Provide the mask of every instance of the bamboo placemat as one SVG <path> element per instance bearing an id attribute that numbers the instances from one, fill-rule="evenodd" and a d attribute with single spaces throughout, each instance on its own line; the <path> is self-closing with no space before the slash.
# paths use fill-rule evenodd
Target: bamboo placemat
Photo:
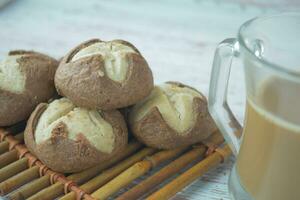
<path id="1" fill-rule="evenodd" d="M 140 199 L 138 198 L 153 200 L 168 199 L 201 176 L 207 171 L 221 163 L 231 154 L 229 147 L 222 143 L 225 141 L 219 132 L 215 132 L 205 141 L 199 144 L 188 147 L 183 147 L 170 150 L 159 150 L 147 147 L 135 140 L 131 140 L 126 149 L 121 154 L 106 162 L 78 173 L 70 174 L 61 174 L 53 171 L 46 166 L 30 153 L 24 144 L 23 137 L 23 131 L 14 128 L 0 128 L 0 192 L 1 196 L 5 196 L 9 199 L 19 200 L 23 199 L 36 200 L 48 200 L 57 199 L 66 200 L 85 199 L 89 200 L 94 199 L 105 199 L 114 198 L 120 200 Z M 144 180 L 120 194 L 120 190 L 127 187 L 135 180 L 146 174 L 152 171 L 157 171 Z M 173 177 L 177 177 L 158 188 L 157 186 Z M 181 175 L 176 176 L 180 171 Z"/>

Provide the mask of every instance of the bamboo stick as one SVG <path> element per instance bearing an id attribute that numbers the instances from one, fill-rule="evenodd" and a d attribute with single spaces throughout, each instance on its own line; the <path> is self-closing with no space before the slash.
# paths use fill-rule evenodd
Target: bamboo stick
<path id="1" fill-rule="evenodd" d="M 15 175 L 28 168 L 28 159 L 26 158 L 22 158 L 10 164 L 5 167 L 0 169 L 0 182 L 2 182 L 11 177 Z"/>
<path id="2" fill-rule="evenodd" d="M 0 168 L 2 168 L 13 162 L 17 160 L 18 158 L 17 150 L 14 149 L 14 150 L 6 152 L 6 153 L 0 155 Z"/>
<path id="3" fill-rule="evenodd" d="M 22 133 L 19 133 L 14 136 L 15 138 L 16 139 L 22 142 L 24 139 L 24 132 L 20 132 Z"/>
<path id="4" fill-rule="evenodd" d="M 9 144 L 7 141 L 4 141 L 0 143 L 0 154 L 2 154 L 6 152 L 7 150 L 8 152 Z"/>
<path id="5" fill-rule="evenodd" d="M 9 150 L 9 145 L 8 141 L 2 141 L 0 144 L 0 154 L 2 154 Z M 22 141 L 23 141 L 24 137 L 23 131 L 22 133 L 20 133 L 14 136 L 17 140 Z"/>
<path id="6" fill-rule="evenodd" d="M 201 156 L 203 156 L 206 151 L 207 151 L 207 147 L 204 145 L 200 145 L 195 147 L 191 150 L 169 164 L 156 173 L 129 190 L 117 198 L 117 200 L 137 199 L 141 197 L 151 190 L 151 189 L 155 187 L 167 179 L 176 174 L 185 167 L 187 166 Z M 207 142 L 217 145 L 220 145 L 224 140 L 220 133 L 216 133 L 210 137 Z"/>
<path id="7" fill-rule="evenodd" d="M 1 183 L 0 184 L 0 194 L 3 195 L 8 193 L 20 186 L 33 180 L 39 177 L 39 168 L 36 166 L 33 167 L 28 169 L 12 177 Z"/>
<path id="8" fill-rule="evenodd" d="M 149 171 L 153 168 L 165 161 L 173 158 L 176 157 L 188 149 L 188 147 L 180 147 L 182 148 L 178 148 L 171 150 L 167 150 L 161 151 L 135 164 L 126 170 L 109 182 L 102 187 L 100 188 L 92 194 L 92 197 L 99 199 L 105 199 L 107 198 L 122 188 L 126 186 L 136 179 L 136 178 L 140 177 Z"/>
<path id="9" fill-rule="evenodd" d="M 145 148 L 123 161 L 111 168 L 104 171 L 99 175 L 81 186 L 79 187 L 83 190 L 88 193 L 92 192 L 106 183 L 135 163 L 141 160 L 147 156 L 151 155 L 157 151 L 156 149 L 149 148 Z M 60 200 L 64 200 L 73 199 L 76 197 L 74 192 L 71 192 L 60 199 Z"/>
<path id="10" fill-rule="evenodd" d="M 126 158 L 134 153 L 142 147 L 143 145 L 135 140 L 131 142 L 130 142 L 124 150 L 115 156 L 111 159 L 101 164 L 91 168 L 78 173 L 73 174 L 69 176 L 68 177 L 69 180 L 73 180 L 74 181 L 78 184 L 81 184 L 87 181 L 92 178 L 100 172 L 110 167 L 120 161 Z"/>
<path id="11" fill-rule="evenodd" d="M 96 166 L 83 171 L 78 173 L 75 173 L 67 177 L 68 179 L 73 181 L 77 184 L 81 184 L 92 178 L 96 175 L 100 173 L 102 171 L 108 168 L 127 157 L 131 155 L 143 146 L 143 145 L 135 140 L 130 142 L 124 150 L 111 159 Z M 62 183 L 58 182 L 49 187 L 44 189 L 37 194 L 30 198 L 34 199 L 43 198 L 43 196 L 49 197 L 49 199 L 50 199 L 56 198 L 64 193 L 64 186 Z M 75 192 L 70 192 L 72 196 L 75 196 Z"/>
<path id="12" fill-rule="evenodd" d="M 21 200 L 26 199 L 43 189 L 49 186 L 50 184 L 50 180 L 49 175 L 45 175 L 27 184 L 23 187 L 13 192 L 8 195 L 9 198 L 15 200 Z"/>
<path id="13" fill-rule="evenodd" d="M 198 163 L 172 181 L 148 197 L 146 200 L 163 200 L 171 198 L 174 195 L 188 185 L 194 181 L 201 176 L 210 169 L 214 167 L 223 161 L 223 159 L 228 157 L 231 153 L 231 151 L 228 145 L 225 146 L 225 147 L 221 149 L 222 153 L 222 154 L 217 151 L 213 153 Z"/>
<path id="14" fill-rule="evenodd" d="M 114 167 L 105 171 L 85 184 L 80 188 L 84 189 L 87 193 L 91 193 L 83 188 L 87 187 L 90 188 L 95 187 L 98 183 L 100 186 L 95 188 L 91 192 L 98 188 L 99 188 L 96 192 L 94 192 L 92 196 L 96 198 L 103 199 L 107 198 L 112 194 L 117 191 L 131 182 L 135 179 L 143 175 L 162 162 L 169 158 L 173 158 L 181 153 L 187 149 L 181 149 L 176 151 L 172 150 L 168 152 L 168 154 L 161 152 L 157 153 L 154 155 L 140 162 L 135 164 L 128 169 L 120 163 Z M 216 152 L 211 155 L 201 162 L 197 164 L 188 171 L 192 170 L 194 167 L 200 164 L 215 155 L 213 159 L 208 161 L 208 162 L 204 167 L 203 171 L 201 175 L 211 166 L 214 166 L 223 160 L 222 154 L 226 158 L 231 152 L 228 153 L 225 146 L 221 154 L 217 151 L 218 155 L 216 157 Z M 77 174 L 69 175 L 68 179 L 78 183 L 82 183 L 88 180 L 99 172 L 97 167 L 90 171 L 87 170 L 83 172 Z M 53 199 L 64 193 L 63 184 L 54 184 L 53 187 L 57 187 L 59 189 L 54 189 L 54 191 L 59 191 L 60 194 L 53 194 L 48 193 L 45 195 L 39 196 L 40 198 L 36 195 L 34 195 L 28 199 Z M 16 178 L 17 184 L 10 185 L 13 189 L 31 180 L 27 179 L 21 184 L 20 183 L 24 177 L 24 175 L 17 179 Z M 1 164 L 1 158 L 4 161 L 8 160 L 12 157 L 7 154 L 16 150 L 14 150 L 7 152 L 0 156 L 0 166 Z M 3 193 L 2 192 L 2 187 L 3 183 L 7 183 L 9 180 L 10 182 L 13 177 L 0 184 L 0 193 L 5 194 L 11 190 L 9 186 L 7 191 L 3 190 Z M 25 189 L 25 193 L 11 193 L 11 195 L 15 195 L 19 198 L 23 198 L 27 191 Z M 202 154 L 205 152 L 206 148 L 205 149 L 203 145 L 194 149 L 202 149 Z M 45 177 L 45 182 L 48 182 L 48 185 L 42 186 L 44 187 L 40 189 L 46 188 L 49 184 L 49 176 L 46 181 Z M 5 164 L 3 169 L 4 169 L 14 164 L 14 163 L 8 164 L 10 165 Z M 149 149 L 155 151 L 148 155 L 152 155 L 156 150 L 150 148 L 146 148 L 142 150 Z M 38 166 L 35 166 L 19 174 L 22 174 L 23 174 L 29 170 Z M 173 189 L 175 191 L 180 187 L 175 185 Z M 193 178 L 193 176 L 190 177 L 188 176 L 187 182 Z M 68 199 L 67 194 L 61 199 Z M 75 196 L 70 196 L 72 199 L 76 197 L 74 192 L 73 194 Z M 30 178 L 33 173 L 29 173 L 29 178 Z M 40 179 L 37 179 L 31 183 L 34 183 Z M 39 189 L 37 194 L 43 191 Z M 122 162 L 125 162 L 131 159 L 127 159 Z M 19 189 L 26 188 L 27 185 Z M 220 159 L 220 161 L 217 160 L 218 156 Z M 0 168 L 0 176 L 2 170 Z M 120 173 L 125 170 L 127 170 L 121 174 Z M 36 192 L 32 192 L 30 196 Z M 115 184 L 112 183 L 116 180 Z M 133 157 L 138 154 L 136 154 L 131 157 Z M 188 183 L 182 183 L 187 185 Z M 112 186 L 110 188 L 109 183 Z M 170 194 L 173 191 L 169 191 Z M 121 169 L 124 167 L 123 171 Z M 120 175 L 116 177 L 119 173 Z M 104 186 L 102 188 L 98 187 Z M 33 189 L 29 187 L 28 189 Z M 105 189 L 106 186 L 108 190 Z M 28 197 L 28 193 L 27 195 L 26 199 Z M 176 192 L 173 194 L 172 195 L 176 194 Z M 102 193 L 101 189 L 103 189 Z M 99 197 L 96 195 L 100 195 Z M 16 156 L 17 158 L 17 151 Z M 106 182 L 111 181 L 108 183 Z M 170 184 L 166 185 L 167 186 Z M 74 187 L 76 186 L 71 186 Z M 62 192 L 61 190 L 62 187 Z M 180 190 L 183 188 L 179 189 Z"/>
<path id="15" fill-rule="evenodd" d="M 27 199 L 29 200 L 52 200 L 56 198 L 62 194 L 64 193 L 64 188 L 62 183 L 56 184 L 56 183 L 50 186 L 51 187 L 46 187 L 46 188 L 40 191 L 32 196 Z"/>

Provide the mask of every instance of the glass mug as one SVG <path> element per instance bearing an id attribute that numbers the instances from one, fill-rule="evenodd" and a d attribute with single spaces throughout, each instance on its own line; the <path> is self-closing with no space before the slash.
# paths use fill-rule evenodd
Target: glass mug
<path id="1" fill-rule="evenodd" d="M 273 16 L 255 18 L 243 24 L 240 28 L 236 39 L 227 39 L 220 43 L 215 53 L 211 78 L 209 96 L 209 110 L 217 125 L 237 158 L 229 179 L 229 191 L 232 198 L 236 200 L 300 200 L 300 194 L 300 77 L 300 13 L 286 13 Z M 227 103 L 227 90 L 232 58 L 239 57 L 243 63 L 246 87 L 246 109 L 243 130 L 235 118 Z"/>

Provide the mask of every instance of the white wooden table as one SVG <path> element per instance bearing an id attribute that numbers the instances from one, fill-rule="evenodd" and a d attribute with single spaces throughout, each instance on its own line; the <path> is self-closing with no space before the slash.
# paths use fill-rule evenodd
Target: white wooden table
<path id="1" fill-rule="evenodd" d="M 107 1 L 91 0 L 87 1 L 57 0 L 48 1 L 44 0 L 17 0 L 0 10 L 0 60 L 8 50 L 17 49 L 32 49 L 46 53 L 58 58 L 62 56 L 71 48 L 81 42 L 94 37 L 106 40 L 121 38 L 129 41 L 136 45 L 148 61 L 153 71 L 156 83 L 172 80 L 180 81 L 193 86 L 197 88 L 207 95 L 214 51 L 218 42 L 228 37 L 234 37 L 240 24 L 254 16 L 278 12 L 282 10 L 291 10 L 299 8 L 299 0 L 278 0 L 274 1 L 244 0 L 238 2 L 234 0 L 220 1 L 188 0 L 184 1 L 174 0 L 166 0 L 162 1 L 156 0 L 149 1 L 143 0 L 129 0 L 123 1 L 119 0 Z M 228 175 L 234 159 L 230 158 L 226 163 L 211 171 L 199 180 L 178 194 L 174 199 L 215 199 L 229 199 L 227 187 Z M 238 119 L 242 121 L 244 98 L 244 90 L 242 68 L 237 60 L 233 67 L 231 86 L 229 97 L 230 104 Z"/>

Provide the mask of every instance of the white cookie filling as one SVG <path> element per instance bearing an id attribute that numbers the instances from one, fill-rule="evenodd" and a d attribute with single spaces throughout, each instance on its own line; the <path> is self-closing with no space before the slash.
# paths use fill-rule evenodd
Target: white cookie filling
<path id="1" fill-rule="evenodd" d="M 194 126 L 196 119 L 197 114 L 193 109 L 193 101 L 195 97 L 204 98 L 201 94 L 187 87 L 181 87 L 171 84 L 165 84 L 159 86 L 155 86 L 151 94 L 143 101 L 135 105 L 131 115 L 134 122 L 138 121 L 148 114 L 152 108 L 157 107 L 163 118 L 169 126 L 181 134 L 189 129 Z"/>
<path id="2" fill-rule="evenodd" d="M 75 61 L 82 58 L 91 56 L 96 55 L 100 55 L 103 57 L 105 64 L 105 71 L 107 76 L 112 80 L 117 82 L 121 82 L 125 80 L 128 69 L 128 62 L 126 58 L 126 54 L 131 53 L 136 53 L 136 51 L 132 48 L 123 44 L 115 42 L 98 42 L 82 49 L 74 55 L 71 61 Z"/>
<path id="3" fill-rule="evenodd" d="M 4 90 L 9 91 L 13 93 L 22 93 L 25 89 L 25 82 L 26 78 L 24 73 L 21 70 L 20 64 L 16 61 L 23 56 L 21 55 L 14 55 L 12 56 L 8 56 L 4 58 L 4 59 L 0 61 L 0 88 Z"/>
<path id="4" fill-rule="evenodd" d="M 76 140 L 78 134 L 83 134 L 90 143 L 96 148 L 100 151 L 106 153 L 110 153 L 114 150 L 115 136 L 113 132 L 113 127 L 106 121 L 102 118 L 99 112 L 101 111 L 92 110 L 88 110 L 83 108 L 76 107 L 71 101 L 65 98 L 63 98 L 54 101 L 48 105 L 47 109 L 41 115 L 36 127 L 35 134 L 35 139 L 37 144 L 38 144 L 50 138 L 53 130 L 58 124 L 62 122 L 66 125 L 67 129 L 67 137 L 72 140 Z"/>

